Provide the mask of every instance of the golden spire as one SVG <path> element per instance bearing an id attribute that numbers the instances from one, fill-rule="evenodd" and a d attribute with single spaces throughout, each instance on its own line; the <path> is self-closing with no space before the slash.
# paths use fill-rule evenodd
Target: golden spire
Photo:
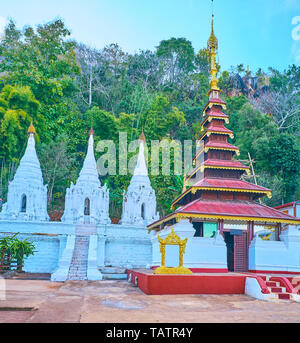
<path id="1" fill-rule="evenodd" d="M 217 74 L 218 71 L 216 67 L 216 55 L 218 48 L 218 41 L 214 33 L 214 25 L 213 27 L 214 21 L 214 14 L 212 14 L 212 21 L 211 34 L 208 40 L 207 44 L 207 48 L 209 52 L 210 56 L 210 71 L 211 77 L 210 88 L 211 92 L 212 90 L 221 91 L 218 87 L 218 83 Z"/>
<path id="2" fill-rule="evenodd" d="M 28 129 L 28 134 L 32 134 L 30 133 L 35 134 L 36 134 L 36 131 L 33 125 L 32 120 L 31 123 Z"/>
<path id="3" fill-rule="evenodd" d="M 146 141 L 145 136 L 142 128 L 142 131 L 139 137 L 140 142 L 141 141 L 145 141 L 144 142 Z"/>
<path id="4" fill-rule="evenodd" d="M 92 124 L 93 124 L 93 118 L 91 118 L 91 127 L 89 131 L 89 135 L 94 135 L 94 132 Z"/>

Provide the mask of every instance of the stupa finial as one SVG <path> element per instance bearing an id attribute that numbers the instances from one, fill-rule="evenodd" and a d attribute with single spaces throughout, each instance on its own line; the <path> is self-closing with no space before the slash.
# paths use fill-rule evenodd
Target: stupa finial
<path id="1" fill-rule="evenodd" d="M 36 134 L 36 131 L 33 125 L 33 124 L 32 120 L 28 129 L 28 134 L 32 134 L 30 133 L 35 134 Z"/>
<path id="2" fill-rule="evenodd" d="M 94 137 L 93 123 L 93 118 L 91 118 L 91 127 L 89 131 L 89 135 L 93 135 Z"/>
<path id="3" fill-rule="evenodd" d="M 207 48 L 209 52 L 210 56 L 210 71 L 211 77 L 210 88 L 211 92 L 213 90 L 220 91 L 219 87 L 218 86 L 217 72 L 218 72 L 216 65 L 216 55 L 218 48 L 218 40 L 215 35 L 214 32 L 214 14 L 212 9 L 212 12 L 211 34 L 208 40 L 207 44 Z M 213 0 L 212 0 L 212 4 L 213 4 Z"/>
<path id="4" fill-rule="evenodd" d="M 145 143 L 146 139 L 143 131 L 143 127 L 141 133 L 139 137 L 139 141 L 144 141 Z"/>

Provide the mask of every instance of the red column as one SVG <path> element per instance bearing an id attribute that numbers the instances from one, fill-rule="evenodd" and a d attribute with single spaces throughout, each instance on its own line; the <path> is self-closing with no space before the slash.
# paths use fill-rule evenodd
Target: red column
<path id="1" fill-rule="evenodd" d="M 221 235 L 224 237 L 223 230 L 224 224 L 224 220 L 223 219 L 219 219 L 218 222 L 218 229 Z"/>

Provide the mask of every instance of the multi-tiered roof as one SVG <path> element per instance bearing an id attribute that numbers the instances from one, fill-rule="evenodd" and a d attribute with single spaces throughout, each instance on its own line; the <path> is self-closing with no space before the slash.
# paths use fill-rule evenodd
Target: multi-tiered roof
<path id="1" fill-rule="evenodd" d="M 201 140 L 202 146 L 194 157 L 195 167 L 185 180 L 185 186 L 182 193 L 172 204 L 172 209 L 177 208 L 172 214 L 150 225 L 148 229 L 154 229 L 166 224 L 172 224 L 180 218 L 200 218 L 200 220 L 212 220 L 220 219 L 234 221 L 255 221 L 261 223 L 295 223 L 295 218 L 269 207 L 259 204 L 255 201 L 266 195 L 271 198 L 271 190 L 248 182 L 241 178 L 245 172 L 249 174 L 249 166 L 245 165 L 236 159 L 239 154 L 239 148 L 229 143 L 227 138 L 233 138 L 233 132 L 224 125 L 229 123 L 229 116 L 225 114 L 226 104 L 220 97 L 220 90 L 218 86 L 216 59 L 216 54 L 218 47 L 218 41 L 214 33 L 213 20 L 212 21 L 212 28 L 207 47 L 210 53 L 211 77 L 208 103 L 203 110 L 203 119 L 201 124 L 202 132 Z"/>

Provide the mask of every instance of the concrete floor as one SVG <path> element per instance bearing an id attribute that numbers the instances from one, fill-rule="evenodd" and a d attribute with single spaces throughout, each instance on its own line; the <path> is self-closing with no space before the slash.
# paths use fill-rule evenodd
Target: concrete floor
<path id="1" fill-rule="evenodd" d="M 6 300 L 0 300 L 0 323 L 16 322 L 37 323 L 55 322 L 59 323 L 70 322 L 104 322 L 112 323 L 149 322 L 154 323 L 165 322 L 169 323 L 184 322 L 188 323 L 229 322 L 269 322 L 276 323 L 289 322 L 300 323 L 300 303 L 289 302 L 285 301 L 269 302 L 260 301 L 244 295 L 159 295 L 151 296 L 143 294 L 140 290 L 124 281 L 103 281 L 99 282 L 75 281 L 69 281 L 65 283 L 57 283 L 41 280 L 23 280 L 5 279 L 6 291 Z"/>

